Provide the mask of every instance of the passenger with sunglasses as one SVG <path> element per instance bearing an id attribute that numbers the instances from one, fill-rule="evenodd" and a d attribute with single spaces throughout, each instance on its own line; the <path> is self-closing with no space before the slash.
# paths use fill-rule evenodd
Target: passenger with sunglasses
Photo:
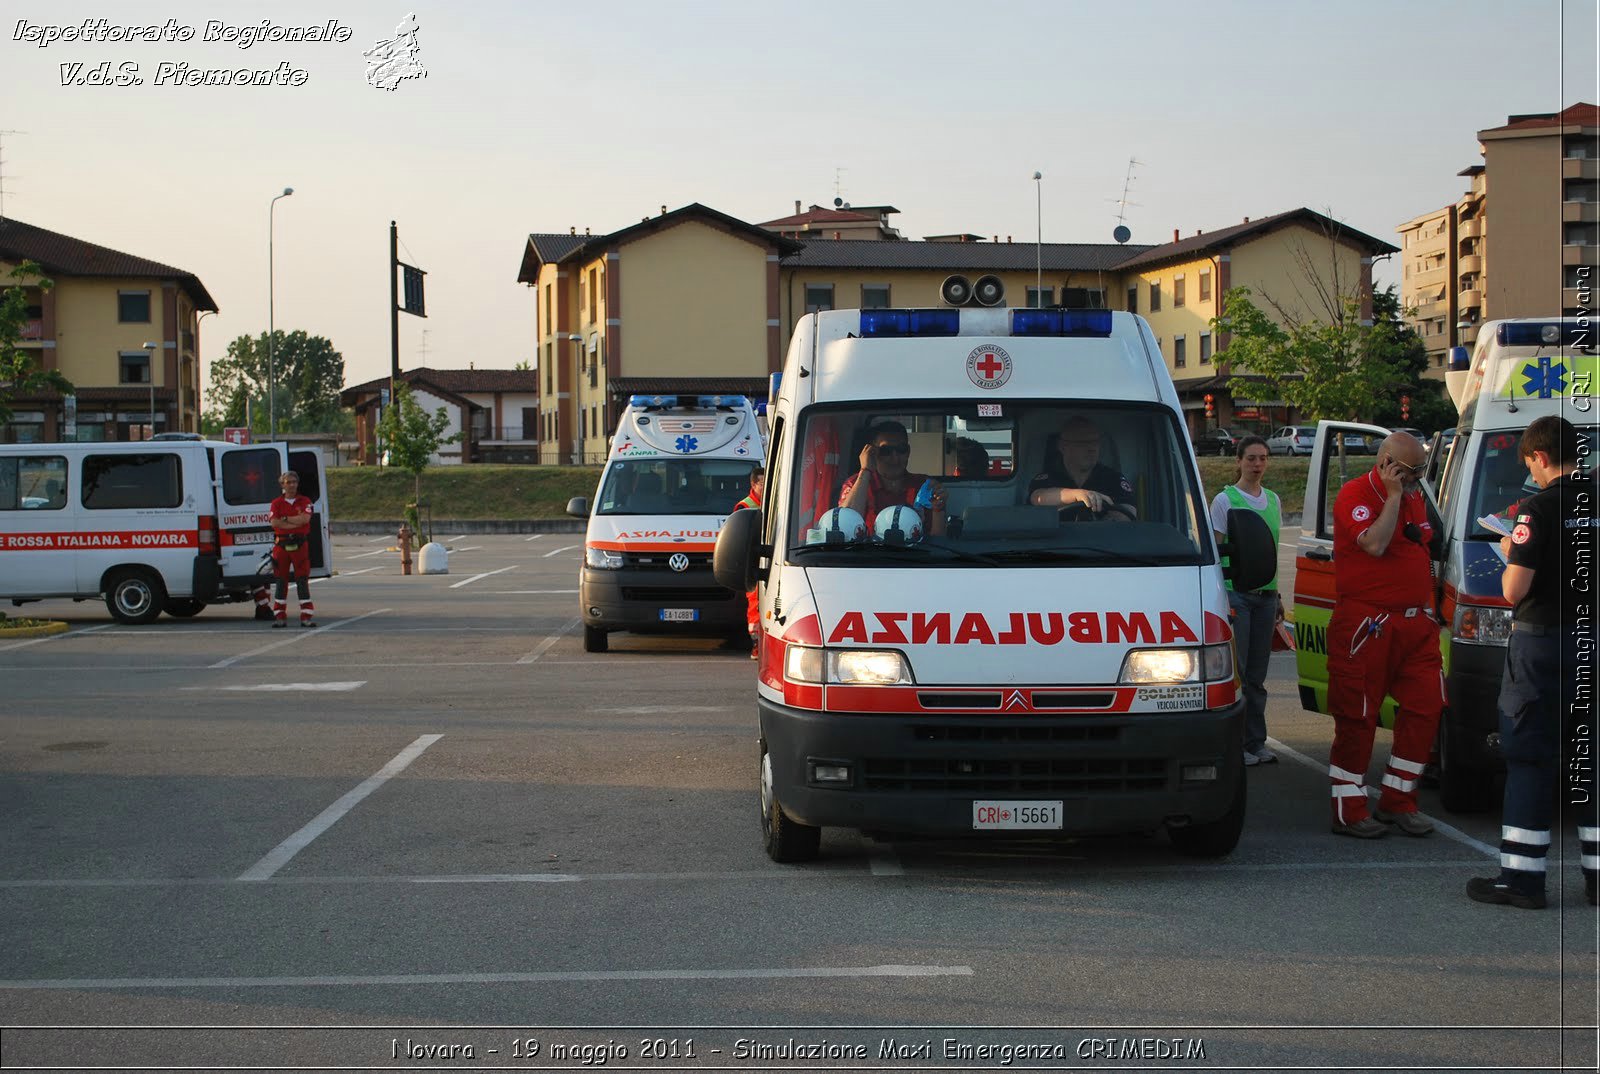
<path id="1" fill-rule="evenodd" d="M 859 456 L 860 472 L 844 481 L 838 506 L 856 511 L 865 519 L 870 527 L 880 511 L 887 507 L 901 505 L 914 507 L 917 495 L 929 476 L 909 471 L 909 435 L 904 425 L 891 419 L 873 424 Z M 929 535 L 942 536 L 946 531 L 946 494 L 939 482 L 935 481 L 932 490 L 932 505 L 924 521 Z"/>
<path id="2" fill-rule="evenodd" d="M 1344 484 L 1333 506 L 1336 603 L 1327 632 L 1328 707 L 1335 723 L 1329 768 L 1333 833 L 1362 838 L 1382 838 L 1392 827 L 1410 836 L 1427 836 L 1434 826 L 1417 811 L 1417 787 L 1430 755 L 1442 709 L 1444 690 L 1429 548 L 1434 532 L 1419 486 L 1426 448 L 1408 433 L 1393 433 L 1382 442 L 1373 470 Z M 1390 758 L 1384 772 L 1377 811 L 1370 814 L 1365 782 L 1380 710 L 1386 696 L 1393 696 L 1398 706 Z"/>

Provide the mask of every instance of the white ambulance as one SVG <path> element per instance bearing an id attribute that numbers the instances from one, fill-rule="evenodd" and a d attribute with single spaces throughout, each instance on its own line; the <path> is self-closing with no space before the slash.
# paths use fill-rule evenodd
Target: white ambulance
<path id="1" fill-rule="evenodd" d="M 177 617 L 193 617 L 209 604 L 251 600 L 251 591 L 271 574 L 266 557 L 274 539 L 266 512 L 279 491 L 278 478 L 287 466 L 300 474 L 300 491 L 316 503 L 311 548 L 313 577 L 331 574 L 331 548 L 324 468 L 320 451 L 290 451 L 281 443 L 243 445 L 195 439 L 110 443 L 47 443 L 0 445 L 0 598 L 18 605 L 50 598 L 92 599 L 103 595 L 111 615 L 119 622 L 144 625 L 164 612 Z"/>
<path id="2" fill-rule="evenodd" d="M 1474 349 L 1454 348 L 1445 381 L 1460 415 L 1449 452 L 1432 452 L 1424 490 L 1441 536 L 1434 570 L 1447 693 L 1438 746 L 1440 798 L 1447 809 L 1466 813 L 1490 808 L 1500 800 L 1494 776 L 1504 766 L 1490 739 L 1498 727 L 1497 704 L 1513 610 L 1502 596 L 1499 538 L 1514 525 L 1517 505 L 1537 491 L 1520 456 L 1520 436 L 1532 420 L 1554 413 L 1587 431 L 1592 446 L 1600 432 L 1600 384 L 1593 322 L 1552 318 L 1488 321 L 1480 327 Z M 1326 630 L 1334 604 L 1332 505 L 1341 484 L 1371 469 L 1373 456 L 1340 456 L 1337 438 L 1355 433 L 1374 440 L 1389 433 L 1382 427 L 1325 421 L 1319 425 L 1307 485 L 1294 595 L 1300 695 L 1305 709 L 1327 712 Z M 1393 699 L 1382 708 L 1381 724 L 1393 726 Z"/>
<path id="3" fill-rule="evenodd" d="M 757 689 L 762 823 L 767 853 L 778 862 L 814 858 L 823 826 L 872 832 L 998 838 L 1168 830 L 1177 849 L 1195 855 L 1226 855 L 1239 839 L 1245 808 L 1241 695 L 1235 679 L 1224 574 L 1177 396 L 1147 323 L 1125 312 L 993 308 L 829 310 L 804 317 L 791 341 L 772 422 L 765 509 L 733 515 L 717 543 L 716 574 L 729 588 L 759 582 L 762 635 Z M 1066 450 L 1094 451 L 1114 494 L 1074 509 L 1031 504 L 1040 481 L 1056 484 Z M 907 469 L 872 489 L 913 488 L 869 517 L 841 504 L 860 475 L 863 446 L 887 429 L 897 444 L 882 466 Z M 1260 519 L 1245 511 L 1230 522 L 1240 585 L 1257 588 L 1274 569 L 1270 535 Z M 1002 469 L 959 457 L 974 442 L 1011 463 Z M 944 519 L 928 504 L 933 481 L 942 481 Z"/>
<path id="4" fill-rule="evenodd" d="M 751 472 L 764 456 L 764 441 L 753 404 L 743 395 L 635 395 L 621 416 L 593 502 L 579 496 L 568 502 L 567 513 L 588 520 L 580 582 L 580 606 L 586 652 L 605 652 L 610 632 L 621 630 L 645 633 L 721 633 L 743 640 L 746 636 L 746 595 L 719 585 L 712 576 L 712 555 L 722 523 L 750 491 Z"/>

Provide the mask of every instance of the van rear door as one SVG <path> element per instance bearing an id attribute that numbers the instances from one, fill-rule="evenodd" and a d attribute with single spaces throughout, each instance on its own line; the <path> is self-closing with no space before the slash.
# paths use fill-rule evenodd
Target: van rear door
<path id="1" fill-rule="evenodd" d="M 224 583 L 251 579 L 270 570 L 263 560 L 273 544 L 273 532 L 267 516 L 271 503 L 280 493 L 279 481 L 286 459 L 284 446 L 276 444 L 230 445 L 212 447 L 217 497 L 219 548 Z"/>
<path id="2" fill-rule="evenodd" d="M 326 577 L 331 575 L 331 526 L 327 500 L 326 474 L 323 453 L 317 450 L 291 450 L 289 454 L 289 465 L 300 477 L 299 489 L 301 494 L 311 499 L 314 505 L 313 524 L 309 551 L 312 577 Z"/>

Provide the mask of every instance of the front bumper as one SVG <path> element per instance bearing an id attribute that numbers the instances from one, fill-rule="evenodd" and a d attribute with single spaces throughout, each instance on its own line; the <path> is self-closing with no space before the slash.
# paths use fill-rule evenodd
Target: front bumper
<path id="1" fill-rule="evenodd" d="M 746 629 L 746 597 L 716 584 L 709 567 L 696 567 L 683 572 L 625 567 L 616 571 L 583 568 L 580 581 L 580 614 L 585 627 L 643 632 L 722 632 Z M 662 621 L 662 609 L 690 609 L 697 613 L 693 621 Z"/>
<path id="2" fill-rule="evenodd" d="M 1006 831 L 992 833 L 1006 838 L 1146 831 L 1168 824 L 1213 822 L 1229 811 L 1242 770 L 1243 700 L 1225 710 L 1134 715 L 1106 718 L 1078 716 L 1017 718 L 817 713 L 758 699 L 760 726 L 771 761 L 775 795 L 786 813 L 801 823 L 897 834 L 974 835 L 972 803 L 981 800 L 1059 800 L 1064 803 L 1062 832 Z M 820 785 L 809 778 L 815 762 L 850 765 L 849 785 Z M 1188 782 L 1179 777 L 1183 766 L 1215 765 L 1217 779 Z"/>

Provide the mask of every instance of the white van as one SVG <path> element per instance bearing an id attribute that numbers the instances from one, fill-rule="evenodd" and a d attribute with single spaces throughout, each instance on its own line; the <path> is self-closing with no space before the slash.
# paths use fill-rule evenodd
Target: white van
<path id="1" fill-rule="evenodd" d="M 580 606 L 586 652 L 605 652 L 610 632 L 722 633 L 744 639 L 746 614 L 746 592 L 727 589 L 714 581 L 711 562 L 717 536 L 726 518 L 750 491 L 751 470 L 764 456 L 764 441 L 753 405 L 744 395 L 708 396 L 635 395 L 623 412 L 592 505 L 579 496 L 568 502 L 567 513 L 588 520 L 580 582 Z"/>
<path id="2" fill-rule="evenodd" d="M 1195 855 L 1224 855 L 1236 845 L 1244 819 L 1242 698 L 1235 676 L 1224 574 L 1177 396 L 1147 323 L 1125 312 L 991 308 L 829 310 L 804 317 L 791 340 L 772 423 L 765 510 L 730 517 L 717 543 L 716 576 L 731 589 L 759 582 L 762 631 L 757 689 L 762 823 L 767 853 L 777 861 L 807 860 L 818 853 L 820 828 L 993 838 L 1168 830 L 1177 849 Z M 947 496 L 945 534 L 933 536 L 929 510 L 888 504 L 872 519 L 839 508 L 845 482 L 856 475 L 868 431 L 886 420 L 905 429 L 912 482 L 940 477 Z M 1088 418 L 1099 428 L 1099 462 L 1121 474 L 1127 503 L 1102 515 L 1029 504 L 1031 484 L 1062 459 L 1056 438 L 1070 420 Z M 1239 584 L 1255 589 L 1270 578 L 1274 559 L 1266 524 L 1246 511 L 1230 521 Z M 1009 460 L 1009 467 L 962 463 L 963 440 Z"/>
<path id="3" fill-rule="evenodd" d="M 122 623 L 147 624 L 163 613 L 190 618 L 209 604 L 250 600 L 251 591 L 271 575 L 266 556 L 274 540 L 266 511 L 279 492 L 278 477 L 289 466 L 300 475 L 300 491 L 316 503 L 311 555 L 314 578 L 331 574 L 331 550 L 324 467 L 319 451 L 290 451 L 282 444 L 241 445 L 196 439 L 109 443 L 48 443 L 0 445 L 0 598 L 17 605 L 50 598 L 92 599 L 103 595 L 111 615 Z"/>
<path id="4" fill-rule="evenodd" d="M 1498 727 L 1497 705 L 1513 609 L 1502 597 L 1499 533 L 1490 528 L 1498 518 L 1508 533 L 1519 503 L 1536 492 L 1520 454 L 1520 436 L 1533 419 L 1552 414 L 1565 417 L 1597 443 L 1600 383 L 1592 322 L 1548 318 L 1490 321 L 1481 325 L 1473 351 L 1455 348 L 1445 379 L 1460 416 L 1449 451 L 1431 451 L 1423 491 L 1438 519 L 1438 556 L 1434 569 L 1447 693 L 1438 746 L 1440 797 L 1446 808 L 1460 812 L 1480 811 L 1500 802 L 1494 776 L 1504 766 L 1490 739 Z M 1341 484 L 1372 468 L 1372 456 L 1342 457 L 1335 438 L 1360 433 L 1375 443 L 1388 429 L 1351 423 L 1320 423 L 1308 478 L 1295 583 L 1295 617 L 1301 702 L 1307 710 L 1327 712 L 1326 630 L 1335 600 L 1331 508 Z M 1383 726 L 1392 727 L 1395 706 L 1390 698 L 1380 715 Z"/>

